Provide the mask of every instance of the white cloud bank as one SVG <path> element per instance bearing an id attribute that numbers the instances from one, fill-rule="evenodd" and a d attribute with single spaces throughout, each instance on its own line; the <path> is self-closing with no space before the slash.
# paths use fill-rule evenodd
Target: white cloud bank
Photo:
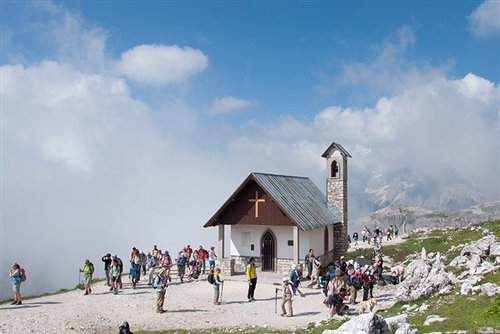
<path id="1" fill-rule="evenodd" d="M 113 67 L 115 74 L 122 75 L 130 79 L 141 83 L 159 86 L 169 84 L 180 83 L 184 82 L 195 75 L 203 71 L 208 66 L 208 58 L 202 51 L 188 47 L 181 48 L 175 45 L 166 46 L 164 45 L 139 45 L 122 53 L 120 60 L 115 62 Z"/>
<path id="2" fill-rule="evenodd" d="M 248 100 L 244 99 L 236 98 L 232 96 L 225 96 L 227 97 L 217 98 L 213 101 L 210 109 L 211 113 L 216 114 L 225 114 L 229 113 L 246 108 L 250 106 L 255 105 L 255 101 Z"/>
<path id="3" fill-rule="evenodd" d="M 487 0 L 482 3 L 470 14 L 468 18 L 471 31 L 474 35 L 481 37 L 500 34 L 500 1 L 496 0 Z"/>

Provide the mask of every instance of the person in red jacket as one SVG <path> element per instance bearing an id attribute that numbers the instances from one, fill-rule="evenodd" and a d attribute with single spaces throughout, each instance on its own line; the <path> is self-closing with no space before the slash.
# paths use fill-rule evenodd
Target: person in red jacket
<path id="1" fill-rule="evenodd" d="M 370 267 L 367 265 L 365 265 L 362 270 L 361 277 L 362 277 L 363 287 L 363 301 L 367 301 L 368 299 L 369 294 L 372 296 L 373 287 L 370 272 Z"/>

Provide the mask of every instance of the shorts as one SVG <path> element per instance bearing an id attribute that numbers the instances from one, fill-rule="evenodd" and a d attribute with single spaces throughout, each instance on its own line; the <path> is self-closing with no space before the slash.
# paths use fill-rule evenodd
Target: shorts
<path id="1" fill-rule="evenodd" d="M 20 289 L 21 283 L 16 283 L 18 284 L 13 284 L 13 292 L 16 293 L 20 293 Z"/>
<path id="2" fill-rule="evenodd" d="M 215 260 L 209 260 L 209 265 L 211 266 L 215 266 Z"/>
<path id="3" fill-rule="evenodd" d="M 112 282 L 115 283 L 119 282 L 118 281 L 118 277 L 120 276 L 113 276 L 112 278 Z"/>

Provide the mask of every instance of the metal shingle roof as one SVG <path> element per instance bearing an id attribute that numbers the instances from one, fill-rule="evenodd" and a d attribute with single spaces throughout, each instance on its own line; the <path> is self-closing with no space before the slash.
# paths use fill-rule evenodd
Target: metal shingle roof
<path id="1" fill-rule="evenodd" d="M 309 178 L 259 173 L 252 173 L 255 180 L 261 186 L 294 221 L 302 230 L 311 230 L 335 223 L 340 222 L 340 215 L 337 209 L 332 205 L 328 205 L 326 201 L 325 196 Z"/>

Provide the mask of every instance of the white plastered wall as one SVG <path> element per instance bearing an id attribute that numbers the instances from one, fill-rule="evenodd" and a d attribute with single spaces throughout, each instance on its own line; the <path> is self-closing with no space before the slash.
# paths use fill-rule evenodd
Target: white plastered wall
<path id="1" fill-rule="evenodd" d="M 277 243 L 277 252 L 276 257 L 280 259 L 293 259 L 293 246 L 288 246 L 288 240 L 293 240 L 293 228 L 290 226 L 271 226 L 249 225 L 231 225 L 230 242 L 230 254 L 233 256 L 248 256 L 261 257 L 261 239 L 264 232 L 269 229 L 273 232 Z M 305 232 L 300 231 L 299 238 Z M 254 245 L 254 249 L 252 252 L 251 247 L 252 243 Z"/>

